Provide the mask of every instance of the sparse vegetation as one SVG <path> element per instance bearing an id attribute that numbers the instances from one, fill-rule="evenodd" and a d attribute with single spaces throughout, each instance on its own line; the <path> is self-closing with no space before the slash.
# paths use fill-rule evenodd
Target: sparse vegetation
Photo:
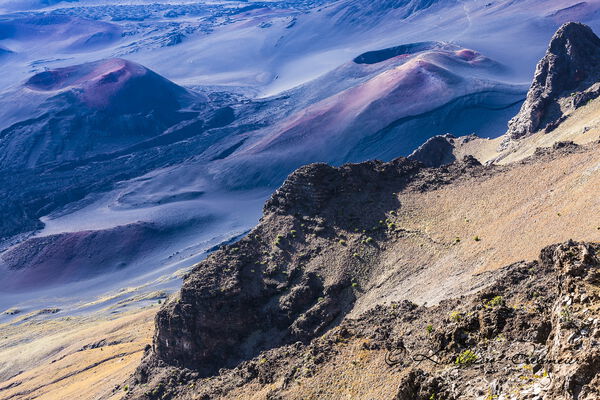
<path id="1" fill-rule="evenodd" d="M 453 321 L 457 322 L 461 320 L 462 318 L 462 313 L 458 311 L 454 311 L 450 313 L 450 319 Z"/>
<path id="2" fill-rule="evenodd" d="M 276 237 L 274 244 L 275 246 L 279 247 L 281 244 L 283 237 L 284 236 L 280 234 L 279 233 Z"/>
<path id="3" fill-rule="evenodd" d="M 488 308 L 493 308 L 505 305 L 505 302 L 502 296 L 496 296 L 486 302 L 485 303 L 485 307 Z"/>
<path id="4" fill-rule="evenodd" d="M 570 307 L 566 306 L 564 307 L 563 307 L 560 313 L 560 318 L 562 323 L 563 322 L 568 323 L 572 321 L 572 313 L 570 309 Z"/>
<path id="5" fill-rule="evenodd" d="M 428 326 L 427 324 L 426 330 L 428 334 L 431 334 L 434 330 L 434 329 L 433 325 L 429 324 Z"/>
<path id="6" fill-rule="evenodd" d="M 470 365 L 476 362 L 478 358 L 476 354 L 472 351 L 468 349 L 458 355 L 455 360 L 455 364 L 463 366 Z"/>

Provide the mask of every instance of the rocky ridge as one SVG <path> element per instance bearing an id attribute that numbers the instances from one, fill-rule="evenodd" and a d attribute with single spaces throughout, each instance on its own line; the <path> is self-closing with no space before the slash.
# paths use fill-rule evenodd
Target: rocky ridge
<path id="1" fill-rule="evenodd" d="M 528 93 L 527 98 L 518 115 L 509 122 L 509 128 L 507 134 L 507 139 L 518 139 L 532 134 L 538 131 L 551 132 L 564 118 L 565 114 L 600 96 L 600 40 L 589 27 L 583 24 L 570 22 L 564 25 L 556 32 L 551 41 L 545 56 L 537 65 L 532 85 Z"/>
<path id="2" fill-rule="evenodd" d="M 393 221 L 394 211 L 398 206 L 394 193 L 411 186 L 415 190 L 427 190 L 449 182 L 465 173 L 481 173 L 482 168 L 476 160 L 468 159 L 438 171 L 427 170 L 420 163 L 401 158 L 388 163 L 374 162 L 348 165 L 338 168 L 322 164 L 309 165 L 296 171 L 265 205 L 261 223 L 246 237 L 235 244 L 222 248 L 196 267 L 186 278 L 180 294 L 161 309 L 157 317 L 157 331 L 153 348 L 153 357 L 174 366 L 193 369 L 204 375 L 215 374 L 219 368 L 231 367 L 265 349 L 297 341 L 307 342 L 336 324 L 349 311 L 358 293 L 359 281 L 369 279 L 368 262 L 376 262 L 379 242 L 389 235 L 402 235 L 403 231 Z"/>

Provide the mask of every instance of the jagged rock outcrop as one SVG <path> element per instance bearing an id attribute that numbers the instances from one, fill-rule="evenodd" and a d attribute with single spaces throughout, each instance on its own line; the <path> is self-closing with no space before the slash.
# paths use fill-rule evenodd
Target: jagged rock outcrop
<path id="1" fill-rule="evenodd" d="M 564 115 L 570 110 L 580 107 L 590 100 L 600 96 L 600 39 L 587 25 L 572 22 L 564 25 L 556 32 L 543 59 L 538 63 L 532 85 L 528 93 L 527 98 L 518 115 L 509 122 L 507 137 L 511 139 L 519 139 L 541 130 L 547 132 L 552 130 L 564 119 Z"/>
<path id="2" fill-rule="evenodd" d="M 518 399 L 523 398 L 585 400 L 597 399 L 600 393 L 600 316 L 597 308 L 600 304 L 600 273 L 599 244 L 570 242 L 550 246 L 542 250 L 538 261 L 517 263 L 500 272 L 492 285 L 471 298 L 452 304 L 453 309 L 443 321 L 430 319 L 436 328 L 422 344 L 407 336 L 405 345 L 413 355 L 425 354 L 428 349 L 434 353 L 428 366 L 411 365 L 399 386 L 397 400 L 424 400 L 432 398 L 457 399 L 493 398 Z M 454 364 L 452 369 L 442 367 Z"/>
<path id="3" fill-rule="evenodd" d="M 167 303 L 158 314 L 154 350 L 155 357 L 168 365 L 189 368 L 203 375 L 210 375 L 225 367 L 232 367 L 266 349 L 297 341 L 305 342 L 324 332 L 332 322 L 343 315 L 354 300 L 356 293 L 351 284 L 358 278 L 352 256 L 345 248 L 343 232 L 350 230 L 350 226 L 373 226 L 384 214 L 377 206 L 371 213 L 360 213 L 361 203 L 374 193 L 401 189 L 422 168 L 420 163 L 402 159 L 389 163 L 373 162 L 336 168 L 323 164 L 315 164 L 301 168 L 290 176 L 286 182 L 266 203 L 262 223 L 244 239 L 215 253 L 195 268 L 186 279 L 178 297 Z M 395 206 L 389 195 L 387 200 L 379 199 L 382 206 L 389 209 Z M 337 248 L 331 246 L 333 240 L 337 243 Z M 390 185 L 383 191 L 382 185 Z"/>
<path id="4" fill-rule="evenodd" d="M 450 134 L 445 134 L 432 137 L 407 157 L 407 158 L 419 161 L 429 167 L 437 167 L 449 164 L 457 160 L 453 153 L 454 147 L 454 141 L 456 137 Z"/>

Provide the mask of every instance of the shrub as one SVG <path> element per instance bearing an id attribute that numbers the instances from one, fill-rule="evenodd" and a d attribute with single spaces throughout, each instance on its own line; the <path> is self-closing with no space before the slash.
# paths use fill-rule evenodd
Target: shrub
<path id="1" fill-rule="evenodd" d="M 427 324 L 426 330 L 428 334 L 431 334 L 434 330 L 433 325 L 429 324 L 428 326 Z"/>
<path id="2" fill-rule="evenodd" d="M 504 300 L 502 296 L 495 296 L 495 297 L 489 300 L 485 303 L 485 306 L 488 308 L 492 308 L 500 306 L 502 306 L 505 304 Z"/>
<path id="3" fill-rule="evenodd" d="M 342 239 L 340 241 L 339 239 L 339 244 L 343 246 L 347 245 L 346 244 L 346 241 Z"/>
<path id="4" fill-rule="evenodd" d="M 283 238 L 283 235 L 279 234 L 276 237 L 275 243 L 274 241 L 275 246 L 280 246 L 281 242 Z"/>
<path id="5" fill-rule="evenodd" d="M 563 307 L 560 313 L 560 318 L 562 322 L 564 322 L 568 323 L 572 321 L 572 314 L 570 309 L 567 305 L 566 307 Z"/>
<path id="6" fill-rule="evenodd" d="M 475 236 L 474 239 L 474 241 L 478 242 L 481 241 L 480 237 L 479 236 Z"/>
<path id="7" fill-rule="evenodd" d="M 450 313 L 450 319 L 453 321 L 457 322 L 461 320 L 462 319 L 462 315 L 461 313 L 457 311 L 454 311 Z"/>
<path id="8" fill-rule="evenodd" d="M 457 356 L 455 363 L 457 365 L 468 365 L 472 364 L 477 361 L 478 357 L 477 356 L 473 351 L 469 350 L 466 350 Z"/>

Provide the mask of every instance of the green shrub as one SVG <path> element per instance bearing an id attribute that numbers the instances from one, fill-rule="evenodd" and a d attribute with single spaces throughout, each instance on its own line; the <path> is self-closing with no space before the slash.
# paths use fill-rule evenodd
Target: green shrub
<path id="1" fill-rule="evenodd" d="M 450 319 L 453 321 L 457 322 L 461 320 L 462 318 L 462 313 L 461 313 L 457 311 L 454 311 L 450 313 Z"/>
<path id="2" fill-rule="evenodd" d="M 472 351 L 470 350 L 466 350 L 459 354 L 455 360 L 455 364 L 458 365 L 468 365 L 472 364 L 476 362 L 478 358 L 476 354 Z"/>
<path id="3" fill-rule="evenodd" d="M 428 334 L 431 334 L 434 330 L 433 325 L 429 324 L 428 326 L 427 324 L 426 330 Z"/>
<path id="4" fill-rule="evenodd" d="M 275 246 L 280 246 L 281 243 L 283 238 L 283 235 L 279 234 L 276 237 L 275 243 L 274 241 Z"/>
<path id="5" fill-rule="evenodd" d="M 489 300 L 485 303 L 485 306 L 488 308 L 492 308 L 502 306 L 505 304 L 504 300 L 502 296 L 495 296 L 495 297 Z"/>

